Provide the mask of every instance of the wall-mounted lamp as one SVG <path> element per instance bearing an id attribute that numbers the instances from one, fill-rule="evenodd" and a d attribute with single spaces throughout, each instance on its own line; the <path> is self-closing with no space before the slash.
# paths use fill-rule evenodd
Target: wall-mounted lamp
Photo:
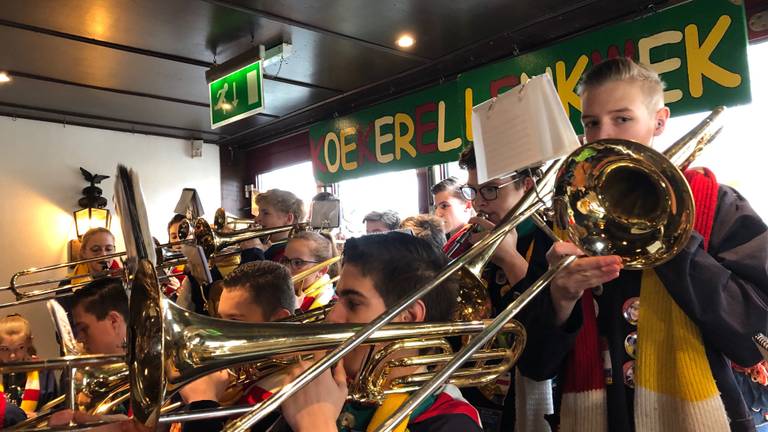
<path id="1" fill-rule="evenodd" d="M 104 175 L 96 174 L 92 174 L 81 167 L 80 170 L 84 177 L 90 184 L 82 190 L 84 196 L 77 202 L 82 208 L 74 212 L 76 227 L 78 238 L 80 238 L 91 228 L 101 227 L 109 229 L 111 221 L 110 211 L 105 208 L 107 204 L 106 198 L 102 197 L 102 189 L 95 185 L 110 177 Z"/>

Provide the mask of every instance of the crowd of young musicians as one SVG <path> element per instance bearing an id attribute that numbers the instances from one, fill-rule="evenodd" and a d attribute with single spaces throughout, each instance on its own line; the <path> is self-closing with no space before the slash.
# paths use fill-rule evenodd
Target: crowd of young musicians
<path id="1" fill-rule="evenodd" d="M 752 335 L 768 323 L 768 232 L 765 224 L 736 190 L 718 183 L 713 173 L 705 168 L 686 171 L 696 204 L 694 233 L 676 257 L 651 270 L 625 271 L 620 256 L 586 256 L 572 242 L 554 242 L 530 221 L 522 224 L 502 241 L 483 273 L 493 316 L 505 308 L 550 266 L 566 255 L 579 255 L 517 318 L 528 330 L 528 343 L 515 368 L 498 378 L 490 391 L 447 385 L 416 409 L 398 430 L 423 431 L 555 431 L 752 431 L 766 422 L 760 395 L 768 380 Z M 246 242 L 237 260 L 214 262 L 215 285 L 201 287 L 180 268 L 166 285 L 168 295 L 190 310 L 209 313 L 224 319 L 258 323 L 275 321 L 334 303 L 324 319 L 334 323 L 368 323 L 412 291 L 433 279 L 446 264 L 489 233 L 521 198 L 536 185 L 542 167 L 531 167 L 479 185 L 474 151 L 470 145 L 461 155 L 459 165 L 469 173 L 466 185 L 450 177 L 434 186 L 435 215 L 415 215 L 402 220 L 391 211 L 373 212 L 364 217 L 368 235 L 347 240 L 340 265 L 326 265 L 295 284 L 291 277 L 338 254 L 331 237 L 307 231 L 287 239 L 287 232 Z M 580 87 L 585 143 L 607 138 L 627 139 L 649 146 L 664 130 L 671 113 L 663 101 L 663 84 L 656 73 L 627 59 L 605 60 L 584 75 Z M 292 431 L 371 430 L 402 404 L 403 395 L 388 395 L 381 405 L 362 405 L 349 400 L 348 384 L 356 378 L 371 349 L 359 348 L 281 405 L 280 413 L 257 425 L 254 430 Z M 128 299 L 119 279 L 99 279 L 77 292 L 66 304 L 78 337 L 88 354 L 124 353 Z M 51 375 L 43 371 L 3 377 L 5 426 L 32 415 L 60 390 Z M 451 278 L 403 311 L 395 322 L 449 321 L 455 314 L 459 281 Z M 271 190 L 259 196 L 257 224 L 267 228 L 293 224 L 304 219 L 303 203 L 289 191 Z M 0 361 L 5 363 L 36 358 L 29 322 L 13 315 L 0 321 Z M 230 376 L 222 372 L 205 376 L 181 389 L 180 397 L 191 410 L 216 407 L 225 402 Z M 239 397 L 241 402 L 258 404 L 310 365 L 303 360 L 281 374 L 256 381 Z M 82 257 L 105 255 L 114 252 L 114 238 L 106 229 L 87 233 L 82 240 Z M 220 430 L 225 419 L 210 419 L 177 425 L 185 430 Z M 105 266 L 98 264 L 74 269 L 83 279 L 103 271 Z M 88 420 L 88 415 L 62 412 L 51 421 Z M 179 240 L 180 215 L 168 224 L 170 240 Z M 396 371 L 390 379 L 422 372 L 415 366 Z M 142 426 L 126 420 L 118 427 L 141 430 Z M 468 237 L 467 245 L 456 242 Z"/>

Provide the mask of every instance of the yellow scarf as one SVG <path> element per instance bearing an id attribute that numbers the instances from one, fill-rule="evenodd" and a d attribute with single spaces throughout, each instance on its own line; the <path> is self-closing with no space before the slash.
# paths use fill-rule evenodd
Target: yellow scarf
<path id="1" fill-rule="evenodd" d="M 386 396 L 383 402 L 376 410 L 366 429 L 366 432 L 372 432 L 400 407 L 408 398 L 410 394 L 397 393 L 395 394 L 391 394 Z M 403 432 L 407 430 L 407 427 L 410 417 L 406 417 L 392 432 Z"/>
<path id="2" fill-rule="evenodd" d="M 638 354 L 635 371 L 636 392 L 635 397 L 635 422 L 638 431 L 728 431 L 729 427 L 727 416 L 708 361 L 700 331 L 671 297 L 654 270 L 644 270 L 642 277 L 640 303 L 640 313 L 638 321 Z"/>
<path id="3" fill-rule="evenodd" d="M 29 414 L 34 413 L 37 408 L 40 392 L 39 371 L 31 371 L 27 373 L 27 377 L 24 389 L 22 395 L 22 399 L 20 407 L 25 413 Z M 0 393 L 4 393 L 4 386 L 2 382 L 2 377 L 0 374 Z"/>
<path id="4" fill-rule="evenodd" d="M 70 284 L 77 284 L 89 282 L 91 280 L 89 268 L 87 264 L 82 263 L 76 265 L 74 269 L 69 276 L 78 276 L 82 275 L 82 277 L 71 279 Z"/>

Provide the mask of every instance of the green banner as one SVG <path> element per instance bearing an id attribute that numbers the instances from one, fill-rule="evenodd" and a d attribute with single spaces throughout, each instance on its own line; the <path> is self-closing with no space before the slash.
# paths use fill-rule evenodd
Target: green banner
<path id="1" fill-rule="evenodd" d="M 337 119 L 316 124 L 309 129 L 315 178 L 325 183 L 381 172 L 428 166 L 457 159 L 460 148 L 472 140 L 469 122 L 472 107 L 517 85 L 532 76 L 547 73 L 552 77 L 564 108 L 577 131 L 581 131 L 579 99 L 575 89 L 583 72 L 606 57 L 627 56 L 650 66 L 659 73 L 666 84 L 665 101 L 675 115 L 706 111 L 718 105 L 732 106 L 749 102 L 751 98 L 746 51 L 747 39 L 744 9 L 740 2 L 725 0 L 693 0 L 658 13 L 571 38 L 553 46 L 481 67 L 463 74 L 456 80 Z"/>
<path id="2" fill-rule="evenodd" d="M 386 171 L 393 171 L 435 165 L 457 159 L 463 145 L 462 126 L 458 120 L 462 115 L 462 108 L 456 96 L 456 80 L 443 85 L 437 86 L 330 121 L 314 125 L 310 129 L 310 145 L 315 177 L 324 184 Z"/>
<path id="3" fill-rule="evenodd" d="M 531 76 L 546 73 L 552 77 L 565 110 L 578 133 L 582 130 L 580 119 L 580 103 L 576 87 L 583 72 L 603 59 L 620 55 L 630 57 L 651 67 L 659 73 L 666 84 L 665 101 L 675 116 L 710 110 L 718 105 L 734 105 L 748 103 L 751 97 L 750 92 L 746 48 L 747 42 L 744 8 L 728 0 L 695 0 L 647 17 L 612 26 L 567 40 L 554 46 L 476 69 L 460 75 L 459 82 L 466 110 L 524 81 Z M 466 137 L 471 138 L 471 128 L 465 128 Z"/>

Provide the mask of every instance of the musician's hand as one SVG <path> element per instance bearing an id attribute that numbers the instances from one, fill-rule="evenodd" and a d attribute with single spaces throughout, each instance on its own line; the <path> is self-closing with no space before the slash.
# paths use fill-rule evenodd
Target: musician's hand
<path id="1" fill-rule="evenodd" d="M 570 315 L 576 303 L 586 289 L 592 288 L 617 278 L 623 266 L 620 257 L 612 255 L 608 256 L 584 257 L 578 258 L 556 275 L 550 285 L 550 291 L 556 314 L 556 322 L 559 326 L 564 323 Z M 575 245 L 568 242 L 556 242 L 547 253 L 547 260 L 552 266 L 568 255 L 584 256 L 584 253 Z"/>
<path id="2" fill-rule="evenodd" d="M 139 423 L 134 421 L 123 415 L 94 415 L 81 411 L 74 411 L 66 409 L 60 410 L 51 415 L 48 421 L 48 426 L 55 427 L 67 426 L 72 422 L 78 425 L 84 425 L 95 422 L 102 421 L 112 421 L 114 422 L 90 429 L 99 432 L 143 432 L 151 430 Z"/>
<path id="3" fill-rule="evenodd" d="M 503 269 L 508 281 L 512 286 L 523 278 L 527 272 L 528 264 L 525 259 L 517 250 L 517 242 L 518 238 L 516 230 L 512 229 L 507 235 L 495 251 L 491 259 L 492 262 Z M 486 219 L 479 217 L 471 217 L 468 222 L 472 224 L 477 224 L 480 228 L 480 232 L 474 234 L 470 237 L 470 241 L 473 245 L 478 242 L 487 235 L 495 228 L 495 224 Z"/>
<path id="4" fill-rule="evenodd" d="M 283 403 L 281 407 L 283 416 L 294 432 L 317 431 L 337 431 L 336 421 L 340 414 L 348 393 L 346 374 L 343 368 L 343 362 L 341 361 L 330 371 L 326 371 Z M 312 363 L 303 361 L 291 369 L 285 378 L 284 385 L 294 380 L 298 375 L 309 367 Z"/>
<path id="5" fill-rule="evenodd" d="M 267 250 L 271 244 L 269 241 L 263 241 L 259 238 L 253 238 L 255 239 L 248 240 L 241 243 L 241 250 L 253 248 L 259 249 L 263 251 Z"/>
<path id="6" fill-rule="evenodd" d="M 170 276 L 164 284 L 163 282 L 163 288 L 165 292 L 169 294 L 169 295 L 177 292 L 181 286 L 181 284 L 178 278 L 174 276 Z"/>
<path id="7" fill-rule="evenodd" d="M 226 370 L 221 370 L 204 376 L 182 387 L 179 392 L 184 402 L 188 404 L 196 401 L 209 400 L 219 402 L 227 388 L 230 381 L 229 374 Z"/>

